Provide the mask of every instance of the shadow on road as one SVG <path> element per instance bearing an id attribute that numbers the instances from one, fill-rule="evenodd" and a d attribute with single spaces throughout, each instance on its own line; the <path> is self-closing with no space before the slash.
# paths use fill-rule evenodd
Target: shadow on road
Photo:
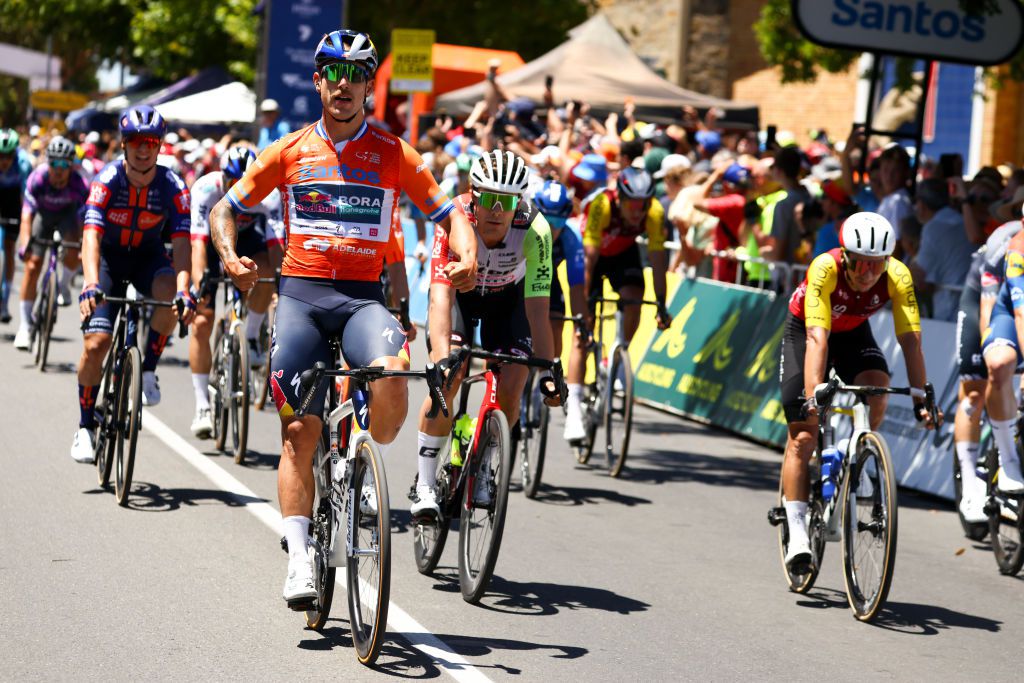
<path id="1" fill-rule="evenodd" d="M 661 484 L 675 482 L 695 482 L 716 486 L 762 490 L 775 490 L 778 486 L 780 461 L 740 457 L 726 453 L 711 455 L 680 451 L 656 450 L 630 455 L 622 474 L 622 479 L 642 483 Z"/>
<path id="2" fill-rule="evenodd" d="M 217 503 L 232 507 L 241 507 L 251 503 L 264 503 L 269 501 L 263 498 L 238 495 L 217 489 L 207 489 L 187 488 L 165 489 L 151 483 L 135 481 L 129 494 L 128 509 L 153 512 L 164 512 L 176 510 L 183 506 L 194 506 Z M 113 493 L 113 488 L 106 490 L 97 488 L 84 492 L 90 494 Z"/>
<path id="3" fill-rule="evenodd" d="M 613 503 L 629 507 L 644 504 L 650 504 L 652 500 L 629 495 L 610 489 L 586 487 L 551 486 L 543 483 L 535 501 L 552 505 L 575 506 L 586 504 Z"/>
<path id="4" fill-rule="evenodd" d="M 988 618 L 957 612 L 941 606 L 910 603 L 887 602 L 871 625 L 884 629 L 912 635 L 935 635 L 942 631 L 957 629 L 976 629 L 995 633 L 1000 631 L 1002 622 Z M 811 593 L 804 596 L 796 604 L 804 607 L 849 609 L 845 593 L 834 589 L 813 589 Z"/>
<path id="5" fill-rule="evenodd" d="M 262 452 L 249 449 L 246 453 L 242 466 L 254 470 L 260 470 L 273 471 L 277 470 L 280 460 L 280 452 Z M 213 456 L 216 453 L 208 453 Z"/>

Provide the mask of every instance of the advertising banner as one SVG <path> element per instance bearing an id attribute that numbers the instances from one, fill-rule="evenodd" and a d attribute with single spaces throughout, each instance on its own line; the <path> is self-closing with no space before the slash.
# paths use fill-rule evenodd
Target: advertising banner
<path id="1" fill-rule="evenodd" d="M 393 58 L 390 91 L 396 93 L 432 92 L 433 88 L 433 69 L 432 56 L 435 34 L 434 30 L 418 29 L 392 29 L 392 54 Z"/>

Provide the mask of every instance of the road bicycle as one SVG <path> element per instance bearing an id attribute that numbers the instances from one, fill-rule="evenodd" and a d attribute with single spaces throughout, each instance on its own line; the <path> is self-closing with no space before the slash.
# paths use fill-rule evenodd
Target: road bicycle
<path id="1" fill-rule="evenodd" d="M 1024 564 L 1024 516 L 1022 516 L 1022 505 L 1024 494 L 1010 494 L 1000 491 L 998 487 L 998 474 L 1000 469 L 998 449 L 993 438 L 982 441 L 982 454 L 979 458 L 979 475 L 985 480 L 988 494 L 984 510 L 988 518 L 986 529 L 989 535 L 993 553 L 1001 574 L 1012 576 L 1018 574 Z M 1022 444 L 1022 429 L 1024 429 L 1024 391 L 1018 399 L 1018 412 L 1015 427 L 1014 442 L 1019 458 L 1024 452 L 1024 444 Z"/>
<path id="2" fill-rule="evenodd" d="M 789 532 L 780 477 L 778 505 L 768 512 L 768 522 L 778 528 L 780 554 L 790 591 L 805 593 L 811 589 L 820 570 L 826 543 L 840 541 L 842 546 L 844 578 L 849 606 L 858 620 L 867 622 L 875 618 L 885 601 L 892 581 L 897 547 L 898 507 L 895 474 L 888 446 L 883 435 L 870 429 L 868 402 L 869 397 L 887 394 L 907 395 L 925 399 L 925 406 L 937 425 L 933 386 L 928 382 L 923 389 L 846 385 L 833 373 L 832 379 L 816 388 L 814 399 L 818 407 L 819 422 L 818 445 L 810 464 L 811 483 L 807 527 L 811 550 L 811 562 L 805 566 L 787 567 L 785 562 L 789 541 Z M 836 493 L 829 500 L 824 497 L 821 470 L 821 454 L 834 445 L 834 428 L 839 416 L 852 417 L 853 431 L 846 453 L 841 454 L 841 464 L 833 479 Z M 852 406 L 839 406 L 832 403 L 839 393 L 853 396 Z"/>
<path id="3" fill-rule="evenodd" d="M 113 466 L 116 462 L 115 498 L 121 507 L 127 505 L 134 467 L 138 435 L 141 428 L 142 410 L 142 354 L 138 344 L 140 311 L 144 306 L 163 307 L 177 307 L 180 316 L 184 305 L 140 297 L 111 297 L 97 291 L 96 300 L 97 306 L 104 302 L 118 306 L 112 344 L 105 359 L 95 407 L 97 426 L 94 448 L 94 454 L 99 485 L 104 489 L 108 487 Z M 179 337 L 184 337 L 188 328 L 179 322 Z"/>
<path id="4" fill-rule="evenodd" d="M 440 559 L 452 520 L 459 517 L 459 582 L 462 595 L 467 602 L 477 603 L 486 590 L 495 569 L 502 538 L 507 505 L 512 464 L 512 451 L 508 421 L 498 402 L 497 387 L 501 364 L 516 364 L 551 371 L 557 390 L 564 404 L 566 392 L 560 360 L 549 361 L 491 352 L 463 345 L 451 353 L 445 363 L 452 379 L 457 374 L 461 365 L 475 358 L 489 362 L 486 370 L 463 379 L 453 429 L 466 414 L 470 391 L 474 384 L 484 383 L 484 389 L 471 439 L 466 443 L 453 435 L 452 446 L 436 459 L 436 488 L 440 513 L 437 520 L 414 520 L 413 531 L 414 552 L 417 568 L 421 574 L 432 574 Z M 416 488 L 415 480 L 409 494 L 412 499 Z"/>
<path id="5" fill-rule="evenodd" d="M 377 379 L 399 377 L 426 379 L 433 401 L 431 416 L 441 409 L 447 417 L 448 409 L 441 388 L 443 376 L 438 366 L 429 363 L 424 371 L 396 371 L 375 367 L 348 369 L 328 369 L 324 362 L 300 374 L 301 398 L 296 416 L 306 415 L 313 398 L 325 378 L 348 378 L 347 387 L 340 392 L 336 381 L 329 381 L 323 416 L 323 430 L 313 458 L 315 489 L 310 539 L 314 555 L 314 582 L 317 595 L 313 600 L 289 606 L 305 613 L 307 625 L 317 631 L 322 630 L 330 614 L 337 567 L 346 567 L 348 602 L 352 637 L 358 660 L 365 665 L 372 665 L 380 653 L 386 627 L 389 602 L 391 561 L 389 502 L 384 464 L 377 447 L 369 435 L 368 386 Z M 340 347 L 336 339 L 331 342 L 333 358 L 340 358 Z M 339 539 L 343 519 L 345 531 Z"/>
<path id="6" fill-rule="evenodd" d="M 960 509 L 963 492 L 962 474 L 959 460 L 955 448 L 951 452 L 951 456 L 954 487 L 954 505 L 965 536 L 974 541 L 981 541 L 988 535 L 989 529 L 988 521 L 978 522 L 970 522 L 965 519 Z M 980 455 L 976 466 L 977 476 L 983 481 L 987 482 L 989 478 L 988 463 L 985 454 L 991 449 L 995 450 L 995 445 L 991 435 L 991 428 L 986 417 L 983 418 L 979 450 Z"/>
<path id="7" fill-rule="evenodd" d="M 52 333 L 56 321 L 58 305 L 58 287 L 59 277 L 58 266 L 64 261 L 66 249 L 77 249 L 81 246 L 79 242 L 64 241 L 59 230 L 54 230 L 51 239 L 33 238 L 30 243 L 43 246 L 46 250 L 44 259 L 45 267 L 38 282 L 36 296 L 33 306 L 33 320 L 30 326 L 30 346 L 34 351 L 34 361 L 41 371 L 45 372 Z"/>
<path id="8" fill-rule="evenodd" d="M 608 299 L 597 297 L 590 300 L 597 306 L 595 316 L 596 335 L 591 335 L 586 354 L 593 359 L 594 379 L 585 385 L 582 403 L 582 416 L 586 434 L 585 438 L 573 444 L 578 461 L 582 464 L 588 464 L 595 447 L 599 425 L 605 428 L 604 463 L 611 477 L 620 477 L 626 461 L 631 433 L 634 399 L 634 376 L 627 347 L 617 343 L 611 348 L 609 355 L 605 356 L 604 333 L 604 321 L 616 318 L 616 313 L 605 313 L 604 308 L 606 304 L 623 305 L 642 305 L 661 306 L 657 301 L 637 299 Z M 578 326 L 580 320 L 578 316 L 570 319 Z"/>
<path id="9" fill-rule="evenodd" d="M 210 289 L 224 283 L 223 298 L 223 313 L 214 324 L 212 364 L 208 388 L 210 400 L 215 450 L 224 452 L 229 432 L 231 437 L 231 451 L 236 464 L 243 464 L 247 450 L 249 407 L 253 399 L 261 390 L 254 387 L 252 361 L 244 327 L 246 309 L 245 296 L 234 284 L 230 277 L 209 275 L 203 278 L 199 296 L 205 296 Z M 276 278 L 258 278 L 256 284 L 276 283 Z"/>

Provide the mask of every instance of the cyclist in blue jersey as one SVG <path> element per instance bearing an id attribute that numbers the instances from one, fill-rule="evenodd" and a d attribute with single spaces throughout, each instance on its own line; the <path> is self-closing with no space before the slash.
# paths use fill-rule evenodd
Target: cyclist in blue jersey
<path id="1" fill-rule="evenodd" d="M 573 208 L 573 199 L 568 188 L 557 182 L 548 180 L 532 196 L 533 203 L 547 221 L 551 229 L 552 241 L 552 263 L 556 273 L 559 264 L 564 261 L 566 265 L 566 279 L 569 289 L 569 300 L 573 314 L 582 315 L 586 310 L 586 297 L 584 285 L 585 271 L 585 258 L 581 239 L 572 226 L 568 224 Z M 586 436 L 582 418 L 581 403 L 585 373 L 585 362 L 586 340 L 574 329 L 574 342 L 569 353 L 567 380 L 568 393 L 567 408 L 563 438 L 569 441 L 582 439 Z M 550 299 L 550 315 L 563 316 L 567 314 L 566 299 L 561 285 L 553 278 Z M 562 351 L 564 320 L 551 319 L 555 356 L 560 358 Z"/>
<path id="2" fill-rule="evenodd" d="M 82 319 L 88 321 L 84 328 L 84 349 L 78 367 L 80 421 L 71 450 L 72 457 L 78 462 L 92 462 L 95 424 L 95 400 L 101 377 L 103 360 L 111 344 L 116 308 L 96 298 L 100 292 L 112 296 L 124 296 L 127 280 L 142 294 L 163 301 L 181 303 L 179 318 L 184 324 L 192 321 L 196 306 L 190 290 L 190 193 L 179 175 L 157 163 L 158 150 L 167 129 L 163 117 L 151 107 L 143 105 L 127 109 L 118 120 L 125 157 L 104 167 L 91 186 L 86 209 L 82 248 L 83 288 L 79 300 Z M 155 406 L 161 399 L 155 368 L 175 324 L 173 309 L 159 308 L 154 311 L 143 359 L 143 405 Z M 172 239 L 173 265 L 164 246 L 161 234 L 166 223 Z"/>
<path id="3" fill-rule="evenodd" d="M 30 158 L 19 146 L 19 135 L 14 129 L 0 129 L 0 232 L 4 245 L 4 265 L 5 281 L 0 284 L 0 323 L 8 323 L 11 319 L 8 307 L 8 300 L 13 279 L 14 267 L 15 239 L 18 233 L 17 224 L 20 220 L 23 192 L 33 168 Z"/>

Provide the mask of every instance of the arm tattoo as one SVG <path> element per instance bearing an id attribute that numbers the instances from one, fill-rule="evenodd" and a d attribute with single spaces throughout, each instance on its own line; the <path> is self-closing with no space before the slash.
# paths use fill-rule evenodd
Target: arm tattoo
<path id="1" fill-rule="evenodd" d="M 216 204 L 211 213 L 211 235 L 215 248 L 223 262 L 236 261 L 235 247 L 237 239 L 237 230 L 232 209 L 223 199 Z"/>

